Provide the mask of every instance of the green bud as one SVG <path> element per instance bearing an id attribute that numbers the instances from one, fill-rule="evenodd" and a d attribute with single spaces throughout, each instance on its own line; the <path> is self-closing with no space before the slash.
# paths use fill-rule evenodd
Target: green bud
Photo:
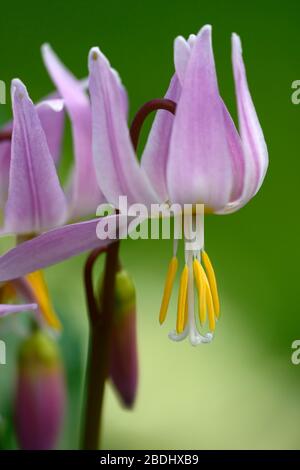
<path id="1" fill-rule="evenodd" d="M 123 269 L 116 274 L 115 289 L 115 300 L 114 319 L 112 331 L 112 335 L 110 361 L 110 375 L 112 383 L 124 406 L 128 408 L 132 407 L 134 403 L 136 395 L 138 379 L 138 363 L 137 348 L 136 325 L 136 292 L 133 280 L 129 274 Z"/>
<path id="2" fill-rule="evenodd" d="M 135 288 L 132 277 L 126 271 L 122 269 L 117 273 L 115 283 L 115 310 L 114 312 L 116 321 L 121 320 L 126 313 L 130 312 L 135 309 L 136 305 L 136 293 Z"/>
<path id="3" fill-rule="evenodd" d="M 49 450 L 55 447 L 60 430 L 64 413 L 66 397 L 65 380 L 62 364 L 57 344 L 41 330 L 36 330 L 22 343 L 19 353 L 17 383 L 15 405 L 15 415 L 16 433 L 21 449 L 30 450 Z"/>

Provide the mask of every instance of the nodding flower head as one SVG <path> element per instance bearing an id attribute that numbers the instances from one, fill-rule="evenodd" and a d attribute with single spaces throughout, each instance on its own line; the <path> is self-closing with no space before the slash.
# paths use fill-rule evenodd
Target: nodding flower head
<path id="1" fill-rule="evenodd" d="M 232 37 L 232 57 L 239 123 L 238 131 L 219 93 L 212 46 L 210 26 L 204 26 L 196 36 L 192 35 L 186 40 L 182 37 L 176 38 L 174 45 L 175 73 L 166 94 L 162 110 L 158 110 L 139 166 L 127 129 L 127 99 L 119 77 L 99 49 L 93 48 L 90 54 L 90 87 L 93 121 L 94 158 L 99 184 L 108 201 L 116 205 L 119 195 L 127 195 L 128 201 L 147 204 L 156 203 L 187 205 L 203 205 L 202 215 L 198 217 L 191 213 L 183 214 L 191 232 L 194 223 L 200 235 L 192 251 L 188 245 L 189 233 L 185 233 L 185 262 L 180 281 L 176 331 L 169 336 L 177 341 L 189 335 L 192 345 L 211 341 L 219 313 L 219 304 L 216 281 L 212 265 L 204 247 L 204 213 L 227 214 L 240 209 L 257 193 L 263 181 L 268 165 L 267 149 L 247 84 L 240 40 L 235 33 Z M 174 255 L 169 267 L 160 315 L 160 322 L 164 322 L 177 267 L 177 241 L 174 245 Z M 145 105 L 143 111 L 138 113 L 136 122 L 131 129 L 131 137 L 136 145 L 136 129 L 141 129 L 139 119 L 144 119 L 149 110 L 159 109 L 155 100 Z M 199 296 L 199 323 L 194 308 L 194 284 Z M 206 320 L 206 314 L 210 331 L 205 334 L 199 333 Z"/>

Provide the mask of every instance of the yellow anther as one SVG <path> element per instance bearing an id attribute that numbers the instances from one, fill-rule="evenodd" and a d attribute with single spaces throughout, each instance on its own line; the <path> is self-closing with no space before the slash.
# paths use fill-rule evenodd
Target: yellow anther
<path id="1" fill-rule="evenodd" d="M 215 314 L 217 318 L 219 318 L 220 312 L 220 306 L 216 279 L 213 267 L 211 262 L 206 252 L 202 250 L 202 258 L 205 269 L 207 274 L 208 280 L 210 286 L 213 302 Z"/>
<path id="2" fill-rule="evenodd" d="M 169 266 L 164 290 L 163 297 L 160 310 L 159 319 L 160 324 L 162 324 L 165 320 L 167 313 L 169 303 L 175 278 L 177 270 L 178 265 L 178 261 L 176 257 L 174 256 L 171 260 Z"/>
<path id="3" fill-rule="evenodd" d="M 211 291 L 208 280 L 205 274 L 204 269 L 203 271 L 206 278 L 206 300 L 208 312 L 209 329 L 213 332 L 215 329 L 215 314 L 213 300 Z"/>
<path id="4" fill-rule="evenodd" d="M 186 296 L 185 308 L 184 317 L 184 325 L 183 329 L 185 329 L 187 325 L 188 321 L 188 296 Z"/>
<path id="5" fill-rule="evenodd" d="M 198 295 L 198 299 L 199 317 L 201 326 L 205 325 L 206 317 L 206 285 L 205 274 L 203 269 L 200 263 L 196 258 L 193 263 L 194 273 L 194 275 L 196 283 Z"/>
<path id="6" fill-rule="evenodd" d="M 51 327 L 57 330 L 61 329 L 61 323 L 57 317 L 52 305 L 49 295 L 47 287 L 43 275 L 41 271 L 37 271 L 27 275 L 26 278 L 29 284 L 38 305 L 46 323 Z"/>
<path id="7" fill-rule="evenodd" d="M 182 333 L 184 329 L 185 307 L 186 307 L 187 299 L 187 295 L 188 275 L 189 275 L 188 271 L 188 267 L 186 264 L 181 275 L 180 282 L 178 301 L 177 317 L 177 321 L 176 328 L 178 334 Z"/>

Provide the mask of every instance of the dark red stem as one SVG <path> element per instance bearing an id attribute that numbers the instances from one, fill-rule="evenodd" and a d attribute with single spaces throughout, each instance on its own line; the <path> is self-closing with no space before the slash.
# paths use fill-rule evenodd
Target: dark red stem
<path id="1" fill-rule="evenodd" d="M 85 264 L 84 273 L 84 278 L 86 298 L 88 308 L 89 320 L 90 324 L 94 324 L 98 321 L 100 313 L 99 304 L 98 306 L 97 300 L 94 293 L 93 280 L 93 270 L 95 263 L 101 254 L 106 253 L 106 248 L 100 248 L 92 251 L 88 257 Z"/>
<path id="2" fill-rule="evenodd" d="M 138 144 L 141 129 L 145 120 L 150 113 L 157 110 L 165 110 L 175 115 L 176 109 L 176 104 L 174 101 L 167 99 L 155 99 L 145 103 L 136 114 L 132 122 L 130 130 L 130 134 L 133 145 L 136 151 Z"/>
<path id="3" fill-rule="evenodd" d="M 110 244 L 106 249 L 94 250 L 90 255 L 85 266 L 85 286 L 89 317 L 90 333 L 89 352 L 86 379 L 86 397 L 84 418 L 83 449 L 90 450 L 98 449 L 99 445 L 101 430 L 101 422 L 105 385 L 109 372 L 109 358 L 111 331 L 113 319 L 115 279 L 118 268 L 118 263 L 119 241 Z M 92 273 L 94 265 L 99 256 L 106 251 L 105 271 L 103 283 L 101 303 L 97 303 L 93 288 Z"/>
<path id="4" fill-rule="evenodd" d="M 12 137 L 12 132 L 10 131 L 0 131 L 0 142 L 5 141 L 10 141 Z"/>

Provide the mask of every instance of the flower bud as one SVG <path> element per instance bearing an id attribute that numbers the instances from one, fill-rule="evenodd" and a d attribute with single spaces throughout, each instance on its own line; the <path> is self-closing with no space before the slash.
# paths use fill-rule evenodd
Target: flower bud
<path id="1" fill-rule="evenodd" d="M 126 271 L 122 269 L 116 274 L 115 295 L 115 303 L 111 345 L 110 368 L 110 376 L 113 384 L 124 406 L 130 408 L 133 406 L 135 400 L 137 387 L 138 375 L 137 343 L 136 332 L 136 298 L 135 287 L 132 279 Z"/>
<path id="2" fill-rule="evenodd" d="M 65 403 L 65 383 L 63 369 L 58 348 L 55 342 L 39 329 L 32 333 L 30 337 L 23 342 L 19 354 L 17 384 L 15 408 L 15 421 L 17 438 L 21 449 L 28 450 L 49 450 L 54 448 L 57 441 L 63 418 Z"/>

